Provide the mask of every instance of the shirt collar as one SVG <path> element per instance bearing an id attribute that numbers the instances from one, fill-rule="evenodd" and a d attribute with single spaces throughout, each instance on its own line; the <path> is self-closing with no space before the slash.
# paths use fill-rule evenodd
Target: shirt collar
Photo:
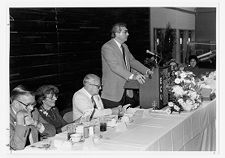
<path id="1" fill-rule="evenodd" d="M 114 39 L 114 40 L 118 46 L 120 48 L 121 48 L 121 44 Z"/>
<path id="2" fill-rule="evenodd" d="M 16 112 L 12 106 L 11 107 L 12 111 L 16 116 Z"/>
<path id="3" fill-rule="evenodd" d="M 83 89 L 85 94 L 91 99 L 92 96 L 83 86 L 82 90 Z"/>

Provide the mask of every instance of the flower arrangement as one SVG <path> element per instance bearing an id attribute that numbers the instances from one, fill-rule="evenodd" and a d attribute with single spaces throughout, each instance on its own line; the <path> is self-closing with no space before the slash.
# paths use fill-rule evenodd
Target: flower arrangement
<path id="1" fill-rule="evenodd" d="M 197 83 L 198 85 L 201 89 L 201 91 L 200 91 L 203 98 L 203 99 L 208 98 L 212 100 L 213 99 L 216 97 L 216 71 L 212 71 L 214 72 L 209 72 L 211 73 L 207 72 L 206 74 L 202 75 L 198 83 Z"/>
<path id="2" fill-rule="evenodd" d="M 170 100 L 168 104 L 169 108 L 166 109 L 167 114 L 168 113 L 173 113 L 171 112 L 175 111 L 180 113 L 182 111 L 190 111 L 195 109 L 199 107 L 202 101 L 199 92 L 200 88 L 196 82 L 195 77 L 195 76 L 192 72 L 188 72 L 182 71 L 179 70 L 174 73 L 174 76 L 171 76 L 170 81 L 168 87 L 169 88 Z"/>

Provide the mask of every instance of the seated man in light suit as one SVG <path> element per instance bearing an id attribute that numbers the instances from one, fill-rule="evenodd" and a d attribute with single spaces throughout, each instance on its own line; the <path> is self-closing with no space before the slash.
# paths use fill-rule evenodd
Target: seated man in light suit
<path id="1" fill-rule="evenodd" d="M 24 149 L 25 146 L 36 142 L 39 141 L 39 135 L 43 137 L 43 136 L 48 137 L 54 136 L 56 133 L 56 131 L 53 125 L 49 124 L 45 121 L 43 119 L 38 112 L 36 108 L 34 110 L 34 107 L 36 104 L 34 95 L 29 91 L 28 91 L 22 86 L 17 86 L 17 87 L 13 89 L 11 95 L 10 100 L 11 98 L 10 115 L 10 148 L 14 150 L 19 150 Z"/>
<path id="2" fill-rule="evenodd" d="M 107 42 L 103 45 L 101 49 L 102 63 L 102 78 L 103 86 L 102 95 L 101 95 L 104 106 L 108 108 L 111 108 L 130 103 L 132 103 L 132 93 L 125 94 L 124 87 L 126 80 L 137 80 L 142 85 L 145 81 L 145 77 L 144 75 L 148 76 L 153 74 L 153 71 L 144 66 L 143 64 L 136 60 L 130 52 L 127 45 L 123 42 L 126 42 L 128 38 L 129 34 L 125 23 L 117 23 L 112 27 L 111 34 L 112 39 Z M 141 73 L 136 74 L 130 72 L 131 67 Z"/>
<path id="3" fill-rule="evenodd" d="M 116 108 L 110 109 L 104 109 L 104 107 L 101 99 L 99 95 L 99 90 L 101 89 L 101 85 L 100 78 L 97 76 L 93 74 L 88 74 L 84 77 L 83 81 L 83 85 L 84 87 L 76 92 L 73 96 L 72 102 L 73 104 L 73 120 L 77 120 L 83 116 L 85 116 L 83 115 L 89 116 L 92 118 L 100 117 L 106 115 L 117 114 L 122 111 L 122 107 L 120 106 Z"/>

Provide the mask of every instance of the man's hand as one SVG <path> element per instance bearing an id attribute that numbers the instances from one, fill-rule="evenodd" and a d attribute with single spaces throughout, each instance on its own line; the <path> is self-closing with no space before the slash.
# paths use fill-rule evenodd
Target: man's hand
<path id="1" fill-rule="evenodd" d="M 154 72 L 153 71 L 153 70 L 148 69 L 146 72 L 146 77 L 151 78 Z"/>
<path id="2" fill-rule="evenodd" d="M 28 117 L 28 113 L 26 111 L 20 110 L 22 111 L 17 112 L 16 117 L 16 123 L 19 125 L 24 125 L 22 126 L 26 125 L 25 122 L 25 117 Z"/>
<path id="3" fill-rule="evenodd" d="M 37 121 L 34 121 L 33 119 L 27 111 L 22 110 L 20 111 L 16 114 L 16 116 L 17 124 L 20 125 L 26 126 L 30 125 L 37 126 Z"/>
<path id="4" fill-rule="evenodd" d="M 145 83 L 145 79 L 146 79 L 144 75 L 140 74 L 135 74 L 133 77 L 133 79 L 138 81 L 140 84 L 144 84 Z"/>
<path id="5" fill-rule="evenodd" d="M 125 112 L 122 106 L 120 104 L 118 107 L 112 108 L 112 114 L 115 115 L 123 114 Z"/>
<path id="6" fill-rule="evenodd" d="M 37 125 L 37 121 L 33 120 L 33 118 L 29 115 L 28 115 L 24 118 L 25 122 L 25 125 L 32 125 L 36 127 Z"/>

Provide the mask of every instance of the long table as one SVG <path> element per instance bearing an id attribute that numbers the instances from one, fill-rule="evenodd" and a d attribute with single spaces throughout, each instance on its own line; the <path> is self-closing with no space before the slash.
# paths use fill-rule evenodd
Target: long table
<path id="1" fill-rule="evenodd" d="M 141 109 L 137 111 L 134 117 L 134 121 L 127 126 L 127 130 L 120 132 L 116 132 L 116 128 L 108 128 L 108 130 L 102 133 L 103 137 L 100 142 L 96 144 L 84 142 L 85 143 L 78 143 L 74 145 L 69 149 L 65 150 L 65 152 L 73 151 L 92 150 L 98 150 L 103 151 L 107 150 L 128 151 L 216 151 L 216 100 L 212 101 L 204 101 L 202 105 L 197 109 L 195 111 L 178 113 L 173 113 L 169 115 L 165 113 L 158 112 L 154 112 L 148 109 Z M 66 133 L 61 133 L 50 139 L 52 140 L 66 140 Z M 39 150 L 34 150 L 34 148 L 28 147 L 21 152 L 30 152 L 34 153 L 35 151 L 39 152 Z M 46 150 L 46 152 L 55 152 L 55 150 Z M 43 143 L 42 141 L 37 143 Z"/>

